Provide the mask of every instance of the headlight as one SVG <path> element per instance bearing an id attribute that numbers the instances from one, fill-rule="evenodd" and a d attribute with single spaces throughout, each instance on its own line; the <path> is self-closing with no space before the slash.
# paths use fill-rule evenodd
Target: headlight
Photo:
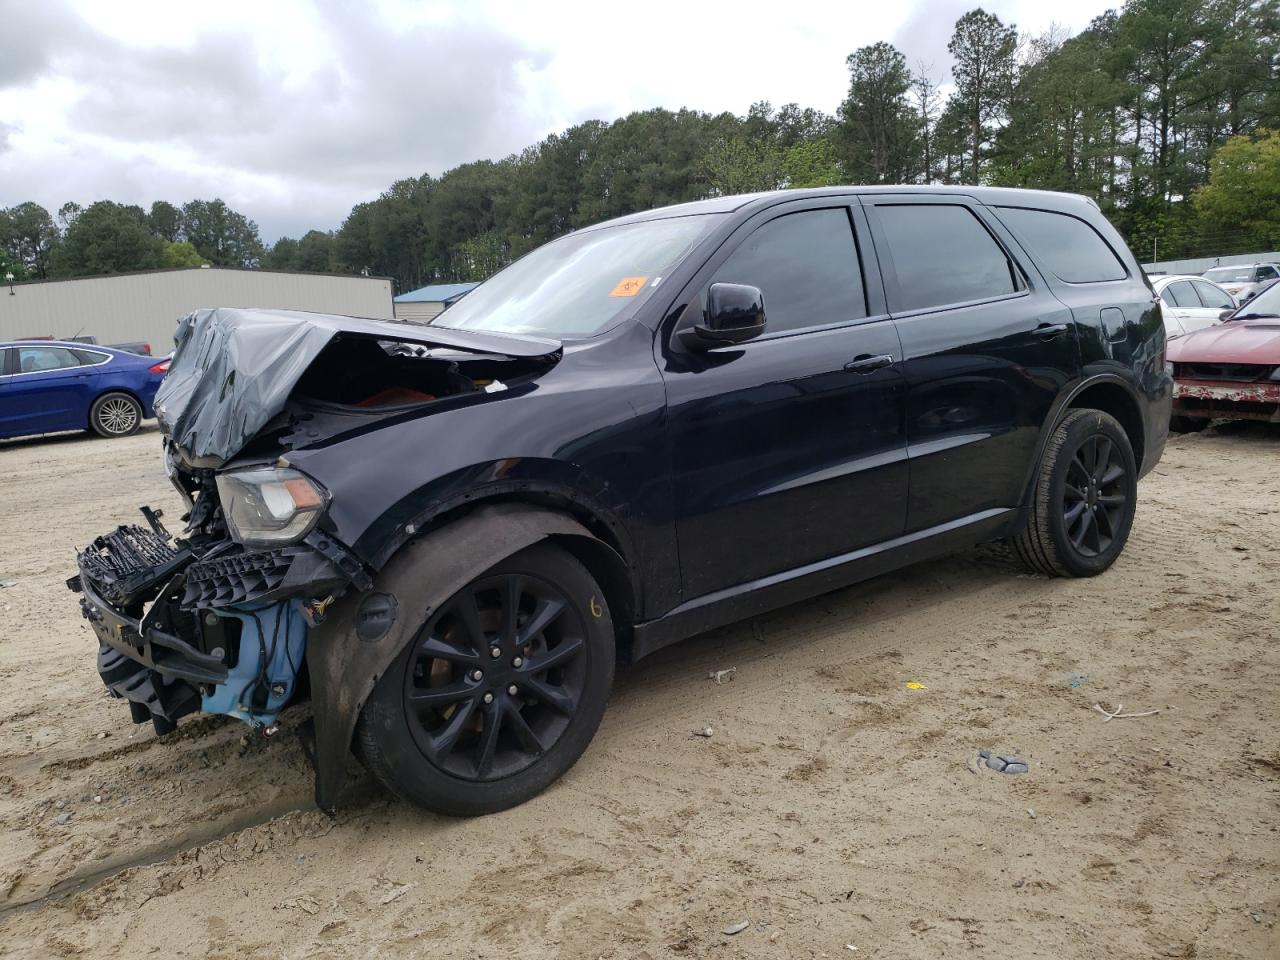
<path id="1" fill-rule="evenodd" d="M 219 474 L 216 479 L 220 502 L 233 538 L 246 545 L 275 545 L 294 542 L 302 538 L 313 528 L 329 501 L 329 494 L 311 479 L 294 469 L 266 467 Z"/>

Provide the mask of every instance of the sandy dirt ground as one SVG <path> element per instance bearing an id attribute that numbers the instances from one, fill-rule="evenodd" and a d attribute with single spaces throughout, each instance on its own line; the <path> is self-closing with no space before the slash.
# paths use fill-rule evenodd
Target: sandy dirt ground
<path id="1" fill-rule="evenodd" d="M 155 427 L 123 442 L 78 437 L 0 444 L 0 578 L 18 581 L 0 590 L 0 957 L 212 957 L 216 958 L 515 957 L 625 958 L 736 957 L 1280 958 L 1280 430 L 1241 425 L 1173 439 L 1159 468 L 1143 483 L 1134 537 L 1114 569 L 1096 580 L 1052 580 L 1024 574 L 999 548 L 983 547 L 697 638 L 622 673 L 598 737 L 576 768 L 542 797 L 504 814 L 463 822 L 410 810 L 362 778 L 335 820 L 310 809 L 311 775 L 293 734 L 306 708 L 288 711 L 282 736 L 264 742 L 230 719 L 192 719 L 166 739 L 130 724 L 126 706 L 107 697 L 94 671 L 95 643 L 65 585 L 75 548 L 149 504 L 181 512 L 162 475 Z M 1029 773 L 1005 776 L 976 765 L 980 748 L 1025 757 Z M 1159 714 L 1106 722 L 1093 703 Z M 707 674 L 733 666 L 737 674 L 718 685 Z"/>

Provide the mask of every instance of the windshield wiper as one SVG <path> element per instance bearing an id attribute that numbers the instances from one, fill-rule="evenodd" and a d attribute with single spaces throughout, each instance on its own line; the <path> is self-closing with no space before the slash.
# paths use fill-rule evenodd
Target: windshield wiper
<path id="1" fill-rule="evenodd" d="M 1231 320 L 1235 321 L 1257 319 L 1267 319 L 1280 318 L 1280 314 L 1272 313 L 1248 313 L 1232 317 Z"/>

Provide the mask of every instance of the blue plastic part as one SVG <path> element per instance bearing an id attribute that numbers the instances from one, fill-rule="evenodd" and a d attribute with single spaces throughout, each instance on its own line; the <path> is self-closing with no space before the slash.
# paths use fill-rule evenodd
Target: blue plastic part
<path id="1" fill-rule="evenodd" d="M 212 611 L 221 617 L 233 617 L 242 623 L 239 654 L 235 667 L 230 670 L 227 681 L 216 686 L 212 695 L 202 697 L 202 710 L 207 713 L 224 714 L 238 718 L 255 727 L 268 727 L 274 724 L 276 715 L 292 694 L 306 651 L 308 625 L 302 613 L 300 600 L 295 599 L 263 607 L 237 607 Z M 260 673 L 260 664 L 266 659 L 265 684 L 269 692 L 264 707 L 254 710 L 253 699 Z"/>

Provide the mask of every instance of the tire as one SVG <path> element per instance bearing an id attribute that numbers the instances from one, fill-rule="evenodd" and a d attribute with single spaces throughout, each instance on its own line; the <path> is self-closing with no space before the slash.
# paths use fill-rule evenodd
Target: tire
<path id="1" fill-rule="evenodd" d="M 1203 431 L 1209 424 L 1209 420 L 1201 418 L 1194 418 L 1177 415 L 1173 415 L 1170 420 L 1170 432 L 1175 433 L 1193 433 Z"/>
<path id="2" fill-rule="evenodd" d="M 543 791 L 575 763 L 593 737 L 603 715 L 612 686 L 616 654 L 614 629 L 604 593 L 586 568 L 568 553 L 543 541 L 501 561 L 437 608 L 374 688 L 357 724 L 356 747 L 366 766 L 380 782 L 402 798 L 434 812 L 454 816 L 484 815 L 516 806 Z M 517 612 L 514 628 L 506 613 L 513 607 Z"/>
<path id="3" fill-rule="evenodd" d="M 1115 419 L 1101 410 L 1072 410 L 1055 429 L 1044 452 L 1033 491 L 1028 520 L 1023 530 L 1009 541 L 1015 553 L 1030 570 L 1050 576 L 1084 577 L 1097 575 L 1110 567 L 1123 549 L 1130 532 L 1136 506 L 1137 466 L 1128 437 Z"/>
<path id="4" fill-rule="evenodd" d="M 136 399 L 125 393 L 114 392 L 104 394 L 96 399 L 91 407 L 89 416 L 90 428 L 100 436 L 108 438 L 119 438 L 135 434 L 140 427 L 143 417 L 143 409 Z"/>

